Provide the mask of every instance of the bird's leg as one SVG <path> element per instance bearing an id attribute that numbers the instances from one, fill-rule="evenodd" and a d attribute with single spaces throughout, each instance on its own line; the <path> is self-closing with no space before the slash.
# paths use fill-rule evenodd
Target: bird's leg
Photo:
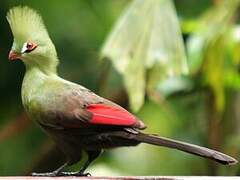
<path id="1" fill-rule="evenodd" d="M 54 171 L 53 172 L 39 173 L 35 173 L 35 172 L 30 175 L 34 176 L 43 176 L 52 177 L 59 176 L 63 176 L 62 171 L 68 164 L 69 163 L 64 163 L 64 164 Z"/>
<path id="2" fill-rule="evenodd" d="M 78 172 L 62 172 L 61 174 L 64 176 L 91 176 L 91 174 L 89 173 L 84 173 L 88 166 L 101 154 L 101 150 L 97 150 L 99 151 L 87 151 L 88 157 L 87 161 L 84 164 Z"/>

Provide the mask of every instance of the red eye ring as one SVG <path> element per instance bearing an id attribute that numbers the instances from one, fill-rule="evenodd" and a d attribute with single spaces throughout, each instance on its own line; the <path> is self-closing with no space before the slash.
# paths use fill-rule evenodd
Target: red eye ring
<path id="1" fill-rule="evenodd" d="M 28 53 L 34 50 L 37 46 L 37 44 L 33 42 L 27 42 L 26 41 L 25 46 L 23 53 Z"/>
<path id="2" fill-rule="evenodd" d="M 26 48 L 29 50 L 32 49 L 33 45 L 34 47 L 33 43 L 29 42 L 26 44 Z"/>

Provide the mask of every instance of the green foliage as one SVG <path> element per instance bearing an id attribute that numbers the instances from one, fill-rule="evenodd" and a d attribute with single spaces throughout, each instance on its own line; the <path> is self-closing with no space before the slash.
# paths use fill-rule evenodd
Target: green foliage
<path id="1" fill-rule="evenodd" d="M 216 6 L 209 9 L 198 21 L 197 29 L 196 27 L 191 33 L 192 33 L 187 43 L 188 47 L 189 68 L 191 73 L 201 72 L 203 80 L 203 84 L 211 88 L 215 96 L 215 105 L 216 109 L 220 112 L 224 112 L 225 100 L 225 89 L 226 83 L 230 86 L 229 79 L 230 78 L 238 79 L 237 70 L 234 66 L 238 65 L 238 56 L 236 50 L 239 45 L 235 38 L 232 38 L 231 34 L 236 20 L 235 15 L 236 17 L 237 7 L 239 7 L 240 1 L 236 0 L 230 1 L 223 1 Z M 226 76 L 228 80 L 224 80 Z M 232 77 L 234 73 L 236 76 Z M 235 86 L 234 84 L 231 85 Z"/>

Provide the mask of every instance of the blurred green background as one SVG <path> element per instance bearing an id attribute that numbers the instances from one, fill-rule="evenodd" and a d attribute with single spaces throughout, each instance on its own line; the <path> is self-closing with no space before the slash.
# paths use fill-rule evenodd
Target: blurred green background
<path id="1" fill-rule="evenodd" d="M 132 1 L 128 0 L 70 0 L 66 1 L 52 0 L 44 0 L 40 1 L 32 0 L 1 0 L 0 5 L 0 129 L 0 175 L 26 175 L 33 171 L 40 172 L 53 170 L 63 162 L 63 156 L 56 148 L 52 141 L 33 123 L 26 118 L 21 102 L 21 84 L 24 73 L 24 66 L 20 61 L 11 63 L 7 60 L 8 52 L 11 48 L 12 36 L 5 17 L 8 9 L 16 5 L 27 5 L 37 10 L 42 15 L 50 35 L 56 46 L 61 63 L 59 67 L 59 74 L 64 78 L 81 84 L 101 95 L 112 100 L 129 109 L 128 97 L 124 87 L 122 75 L 118 73 L 109 61 L 99 61 L 99 52 L 108 34 L 124 9 Z M 175 87 L 163 82 L 161 78 L 161 86 L 153 91 L 156 96 L 146 93 L 144 104 L 135 114 L 145 122 L 148 127 L 147 132 L 153 133 L 210 147 L 222 151 L 240 160 L 240 112 L 238 108 L 240 104 L 240 80 L 239 69 L 240 51 L 239 0 L 175 0 L 174 4 L 176 8 L 186 50 L 190 73 L 185 76 L 174 79 L 173 83 L 180 86 Z M 214 163 L 208 160 L 173 150 L 146 145 L 141 145 L 134 148 L 121 148 L 106 152 L 92 164 L 89 170 L 94 175 L 240 175 L 239 165 L 228 167 Z M 81 162 L 69 169 L 76 170 L 81 166 Z M 151 73 L 151 69 L 146 69 L 146 77 Z"/>

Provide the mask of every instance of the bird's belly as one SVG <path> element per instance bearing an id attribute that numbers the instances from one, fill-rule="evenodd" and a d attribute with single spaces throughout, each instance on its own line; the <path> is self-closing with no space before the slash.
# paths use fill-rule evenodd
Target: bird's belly
<path id="1" fill-rule="evenodd" d="M 106 149 L 124 146 L 134 146 L 140 143 L 129 139 L 112 136 L 111 137 L 111 133 L 107 132 L 107 133 L 103 132 L 99 133 L 100 132 L 95 132 L 90 129 L 87 129 L 83 127 L 84 128 L 72 129 L 58 129 L 60 130 L 55 129 L 45 128 L 45 129 L 50 136 L 54 139 L 57 144 L 63 144 L 63 147 L 68 149 L 72 149 L 72 151 L 87 150 L 97 150 Z"/>

